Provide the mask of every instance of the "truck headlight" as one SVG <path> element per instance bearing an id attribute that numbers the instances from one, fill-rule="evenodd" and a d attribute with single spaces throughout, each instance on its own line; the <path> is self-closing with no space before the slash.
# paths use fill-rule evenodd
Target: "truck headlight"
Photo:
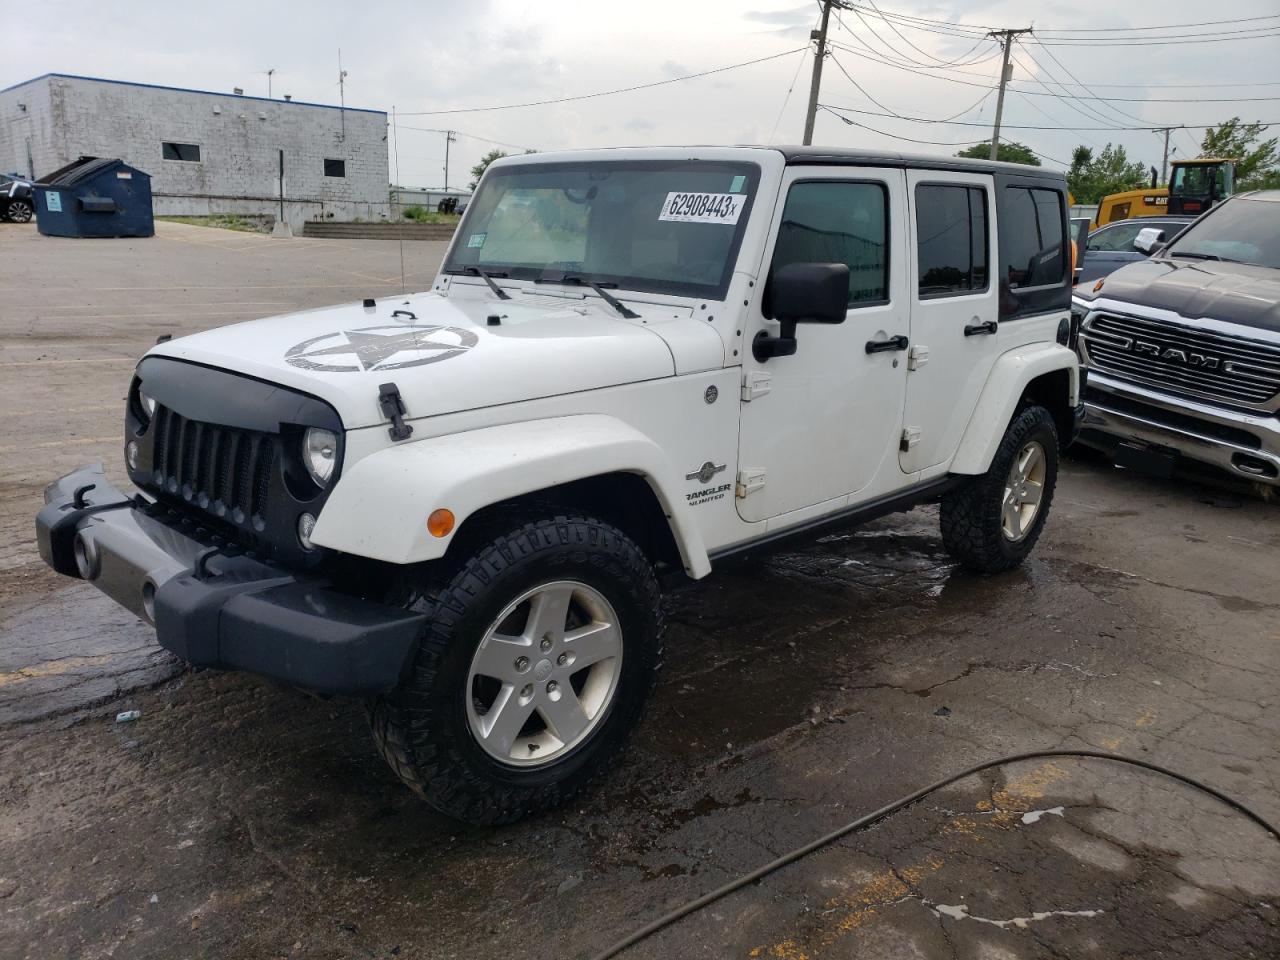
<path id="1" fill-rule="evenodd" d="M 323 489 L 332 477 L 336 461 L 337 435 L 331 431 L 320 428 L 307 428 L 303 438 L 303 461 L 310 476 L 317 486 Z"/>
<path id="2" fill-rule="evenodd" d="M 139 401 L 148 419 L 154 417 L 157 404 L 156 400 L 141 390 L 139 390 Z"/>

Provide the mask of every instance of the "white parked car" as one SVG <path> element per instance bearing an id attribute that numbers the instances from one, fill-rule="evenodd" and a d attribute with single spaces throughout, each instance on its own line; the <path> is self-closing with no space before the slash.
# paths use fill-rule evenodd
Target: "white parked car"
<path id="1" fill-rule="evenodd" d="M 157 345 L 139 362 L 127 405 L 124 453 L 136 494 L 113 489 L 99 467 L 85 467 L 51 485 L 37 523 L 42 556 L 59 572 L 86 579 L 154 625 L 161 643 L 192 664 L 256 672 L 302 688 L 367 697 L 376 743 L 399 776 L 440 810 L 471 823 L 506 822 L 570 798 L 624 746 L 663 659 L 659 574 L 705 578 L 719 562 L 826 528 L 940 500 L 943 543 L 963 566 L 990 573 L 1019 564 L 1040 536 L 1055 488 L 1059 445 L 1074 433 L 1080 396 L 1069 314 L 1071 269 L 1063 176 L 1007 164 L 812 148 L 667 148 L 544 154 L 500 159 L 486 171 L 431 290 L 229 326 Z"/>

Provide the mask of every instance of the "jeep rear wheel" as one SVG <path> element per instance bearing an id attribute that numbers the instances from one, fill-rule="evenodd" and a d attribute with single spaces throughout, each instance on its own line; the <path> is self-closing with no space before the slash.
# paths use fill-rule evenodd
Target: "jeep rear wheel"
<path id="1" fill-rule="evenodd" d="M 1029 406 L 1022 410 L 1009 425 L 988 471 L 943 496 L 940 514 L 943 542 L 949 553 L 965 567 L 985 574 L 1008 570 L 1022 562 L 1034 546 L 1045 524 L 1055 488 L 1058 468 L 1057 434 L 1051 413 L 1041 406 Z"/>
<path id="2" fill-rule="evenodd" d="M 542 518 L 516 527 L 482 544 L 446 584 L 415 591 L 408 604 L 430 614 L 411 673 L 399 689 L 370 703 L 371 727 L 380 752 L 402 780 L 442 813 L 475 824 L 507 823 L 565 801 L 580 791 L 621 752 L 653 685 L 661 659 L 662 623 L 657 582 L 646 556 L 623 532 L 592 517 Z"/>

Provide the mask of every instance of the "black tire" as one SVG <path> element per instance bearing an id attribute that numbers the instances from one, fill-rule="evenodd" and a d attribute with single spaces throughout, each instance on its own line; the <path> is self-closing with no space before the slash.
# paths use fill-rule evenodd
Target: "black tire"
<path id="1" fill-rule="evenodd" d="M 437 810 L 455 819 L 478 825 L 507 824 L 564 802 L 579 793 L 619 755 L 638 721 L 661 664 L 664 627 L 658 585 L 650 562 L 634 542 L 614 526 L 587 516 L 555 516 L 524 522 L 481 544 L 445 584 L 419 590 L 408 604 L 430 615 L 410 674 L 398 690 L 368 702 L 370 722 L 377 748 L 399 778 Z M 578 581 L 601 593 L 616 611 L 625 647 L 616 688 L 602 718 L 584 739 L 556 761 L 532 768 L 505 765 L 484 750 L 471 731 L 467 714 L 472 658 L 486 633 L 510 602 L 537 585 L 562 580 Z"/>
<path id="2" fill-rule="evenodd" d="M 5 218 L 16 223 L 27 223 L 32 219 L 33 211 L 31 204 L 24 200 L 11 200 L 6 211 Z"/>
<path id="3" fill-rule="evenodd" d="M 965 568 L 987 574 L 1006 571 L 1020 564 L 1033 548 L 1041 533 L 1049 513 L 1057 478 L 1059 459 L 1057 433 L 1052 415 L 1042 406 L 1028 406 L 1021 410 L 1009 425 L 987 472 L 943 495 L 940 512 L 941 532 L 947 552 Z M 1002 516 L 1007 482 L 1017 455 L 1032 441 L 1038 441 L 1044 451 L 1045 472 L 1039 508 L 1030 527 L 1020 539 L 1011 539 L 1002 529 Z"/>

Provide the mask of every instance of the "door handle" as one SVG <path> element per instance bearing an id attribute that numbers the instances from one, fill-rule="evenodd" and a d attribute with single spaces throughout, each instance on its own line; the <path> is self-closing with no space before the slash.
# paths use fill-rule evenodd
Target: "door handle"
<path id="1" fill-rule="evenodd" d="M 998 329 L 998 325 L 997 321 L 991 320 L 980 323 L 972 324 L 964 326 L 964 334 L 966 337 L 978 335 L 991 335 L 997 333 Z"/>
<path id="2" fill-rule="evenodd" d="M 866 353 L 871 354 L 885 352 L 906 350 L 909 346 L 909 342 L 907 337 L 903 335 L 897 335 L 881 341 L 868 341 L 865 346 Z"/>

